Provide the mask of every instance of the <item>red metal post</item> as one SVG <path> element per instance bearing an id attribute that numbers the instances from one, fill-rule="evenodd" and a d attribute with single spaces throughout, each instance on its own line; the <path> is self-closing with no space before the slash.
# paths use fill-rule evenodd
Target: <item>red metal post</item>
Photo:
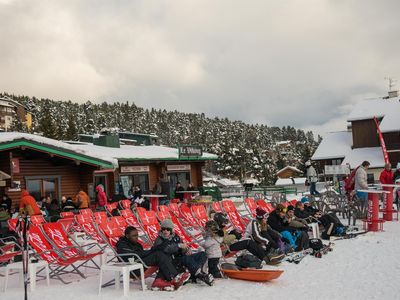
<path id="1" fill-rule="evenodd" d="M 367 218 L 368 224 L 368 231 L 379 231 L 379 201 L 378 194 L 376 193 L 368 193 L 368 214 Z"/>
<path id="2" fill-rule="evenodd" d="M 386 199 L 385 205 L 385 209 L 383 213 L 383 219 L 386 221 L 392 221 L 393 219 L 393 207 L 392 209 L 393 201 L 393 187 L 383 187 L 384 190 L 390 192 L 385 194 L 385 201 Z"/>

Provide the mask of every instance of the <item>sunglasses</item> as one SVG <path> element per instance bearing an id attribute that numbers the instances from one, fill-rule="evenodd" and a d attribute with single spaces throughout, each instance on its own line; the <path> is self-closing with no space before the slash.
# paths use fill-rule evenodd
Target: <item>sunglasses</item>
<path id="1" fill-rule="evenodd" d="M 172 229 L 170 228 L 163 227 L 162 226 L 161 231 L 167 231 L 172 232 Z"/>

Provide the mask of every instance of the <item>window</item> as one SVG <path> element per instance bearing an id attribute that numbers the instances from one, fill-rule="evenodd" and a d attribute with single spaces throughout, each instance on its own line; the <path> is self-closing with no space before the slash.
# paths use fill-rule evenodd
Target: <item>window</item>
<path id="1" fill-rule="evenodd" d="M 132 189 L 133 187 L 138 185 L 143 192 L 146 193 L 150 190 L 149 187 L 149 182 L 148 175 L 147 173 L 145 174 L 139 174 L 125 175 L 121 175 L 120 178 L 123 189 L 124 195 L 127 197 L 132 194 Z"/>
<path id="2" fill-rule="evenodd" d="M 52 199 L 59 199 L 59 195 L 58 178 L 33 178 L 31 179 L 26 179 L 26 185 L 28 192 L 29 190 L 30 195 L 34 197 L 36 201 L 40 201 L 41 198 L 49 196 Z"/>
<path id="3" fill-rule="evenodd" d="M 173 191 L 175 190 L 176 183 L 179 181 L 184 188 L 186 191 L 186 189 L 188 185 L 191 181 L 190 174 L 190 172 L 178 172 L 174 173 L 168 173 L 168 177 L 170 185 L 170 190 Z"/>
<path id="4" fill-rule="evenodd" d="M 341 165 L 342 160 L 340 159 L 333 159 L 332 161 L 332 165 Z"/>

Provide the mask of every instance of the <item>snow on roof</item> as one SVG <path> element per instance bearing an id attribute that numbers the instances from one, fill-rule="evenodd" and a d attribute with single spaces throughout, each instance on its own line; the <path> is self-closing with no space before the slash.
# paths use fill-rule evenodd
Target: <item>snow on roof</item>
<path id="1" fill-rule="evenodd" d="M 235 180 L 231 180 L 227 178 L 222 178 L 215 180 L 216 183 L 221 185 L 224 186 L 241 186 L 240 182 Z"/>
<path id="2" fill-rule="evenodd" d="M 276 142 L 276 145 L 282 145 L 289 144 L 292 142 L 289 140 L 285 140 L 287 141 L 280 141 Z"/>
<path id="3" fill-rule="evenodd" d="M 296 172 L 302 173 L 302 171 L 295 167 L 291 166 L 287 166 L 283 168 L 277 172 L 276 173 L 276 174 L 280 174 L 279 173 L 284 171 L 284 170 L 288 169 L 292 170 Z"/>
<path id="4" fill-rule="evenodd" d="M 118 160 L 121 159 L 143 160 L 160 159 L 179 159 L 179 152 L 177 148 L 172 148 L 160 146 L 133 146 L 123 145 L 119 148 L 114 148 L 99 146 L 87 143 L 71 144 L 36 135 L 16 132 L 7 132 L 3 133 L 0 133 L 0 143 L 11 142 L 20 139 L 24 139 L 38 143 L 44 144 L 52 147 L 56 147 L 76 152 L 81 154 L 111 162 L 114 166 L 118 166 Z M 217 156 L 209 153 L 203 152 L 202 159 L 216 159 Z"/>
<path id="5" fill-rule="evenodd" d="M 354 168 L 358 166 L 364 161 L 369 161 L 370 163 L 370 168 L 377 168 L 384 167 L 384 159 L 382 151 L 383 150 L 379 147 L 371 147 L 369 148 L 360 148 L 354 149 L 347 155 L 342 163 L 342 165 L 344 165 L 349 164 L 351 168 Z"/>
<path id="6" fill-rule="evenodd" d="M 351 122 L 352 121 L 371 119 L 373 119 L 374 116 L 378 118 L 383 118 L 383 119 L 380 125 L 381 132 L 400 131 L 400 122 L 398 122 L 398 114 L 400 110 L 400 97 L 395 97 L 387 99 L 378 98 L 380 99 L 367 100 L 359 101 L 353 108 L 353 109 L 349 115 L 347 121 Z"/>
<path id="7" fill-rule="evenodd" d="M 295 178 L 278 178 L 275 184 L 276 185 L 278 186 L 298 184 L 300 185 L 304 185 L 306 180 L 306 178 L 301 177 L 297 177 Z"/>
<path id="8" fill-rule="evenodd" d="M 324 136 L 320 144 L 311 159 L 314 160 L 331 159 L 338 158 L 342 158 L 351 152 L 352 138 L 352 133 L 345 131 L 341 131 L 339 132 L 331 132 Z"/>

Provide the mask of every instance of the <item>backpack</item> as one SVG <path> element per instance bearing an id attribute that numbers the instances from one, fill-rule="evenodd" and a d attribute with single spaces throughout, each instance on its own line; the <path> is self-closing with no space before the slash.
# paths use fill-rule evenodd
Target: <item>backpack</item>
<path id="1" fill-rule="evenodd" d="M 309 244 L 310 248 L 314 249 L 312 250 L 314 251 L 318 251 L 323 248 L 324 244 L 323 246 L 322 240 L 317 238 L 312 238 L 314 239 L 310 239 Z"/>
<path id="2" fill-rule="evenodd" d="M 262 261 L 255 256 L 250 254 L 245 254 L 238 257 L 235 262 L 236 265 L 243 268 L 252 268 L 261 269 L 262 267 Z"/>
<path id="3" fill-rule="evenodd" d="M 346 192 L 346 193 L 350 193 L 354 190 L 355 186 L 355 175 L 357 171 L 360 166 L 359 166 L 353 170 L 345 180 L 345 183 L 344 188 Z"/>

